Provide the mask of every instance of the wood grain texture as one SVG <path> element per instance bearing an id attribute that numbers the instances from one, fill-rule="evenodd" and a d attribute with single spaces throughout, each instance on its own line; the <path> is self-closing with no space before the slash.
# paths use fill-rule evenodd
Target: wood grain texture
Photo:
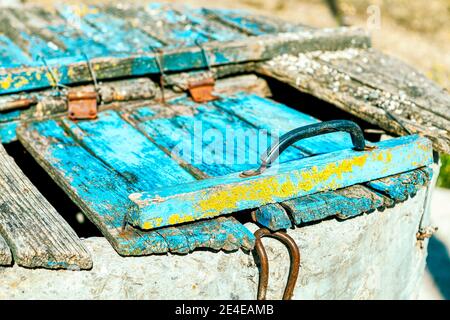
<path id="1" fill-rule="evenodd" d="M 31 183 L 15 163 L 12 158 L 7 155 L 5 149 L 0 145 L 0 187 L 2 191 L 0 198 L 0 233 L 8 244 L 13 254 L 15 263 L 30 268 L 39 267 L 53 269 L 89 269 L 93 266 L 90 255 L 73 230 Z"/>
<path id="2" fill-rule="evenodd" d="M 2 236 L 0 234 L 0 266 L 8 266 L 12 264 L 12 257 L 11 252 L 8 245 Z"/>
<path id="3" fill-rule="evenodd" d="M 0 96 L 0 122 L 0 137 L 4 144 L 17 140 L 16 133 L 16 127 L 23 121 L 41 120 L 60 115 L 64 115 L 67 111 L 67 97 L 68 90 L 63 89 L 59 91 L 49 90 Z M 100 105 L 99 110 L 135 108 L 139 105 L 147 105 L 161 100 L 161 89 L 148 78 L 140 78 L 111 81 L 98 84 Z M 262 96 L 270 96 L 270 90 L 265 80 L 255 75 L 251 74 L 216 80 L 215 94 L 223 96 L 230 95 L 240 91 L 251 93 Z M 165 89 L 166 100 L 185 95 L 184 90 L 187 90 L 187 80 L 204 76 L 204 72 L 194 72 L 179 74 L 168 77 L 167 85 L 171 87 Z M 231 72 L 238 72 L 244 69 L 248 71 L 249 66 L 231 67 L 226 66 L 213 71 L 215 76 L 222 76 L 227 75 Z M 76 88 L 81 91 L 95 91 L 94 85 L 84 85 Z M 30 106 L 17 108 L 16 103 L 25 100 L 33 101 Z"/>
<path id="4" fill-rule="evenodd" d="M 35 158 L 108 239 L 119 254 L 126 256 L 171 252 L 178 253 L 187 253 L 199 247 L 228 250 L 236 250 L 242 247 L 248 249 L 253 247 L 254 237 L 248 230 L 233 218 L 212 220 L 199 223 L 147 232 L 128 226 L 123 229 L 124 217 L 133 211 L 133 205 L 127 196 L 132 192 L 139 190 L 139 186 L 150 186 L 154 183 L 164 184 L 174 181 L 164 177 L 158 180 L 149 173 L 152 169 L 151 163 L 145 162 L 148 168 L 137 162 L 127 170 L 124 159 L 133 160 L 130 150 L 139 150 L 142 156 L 148 156 L 147 161 L 161 162 L 166 156 L 166 166 L 168 165 L 167 156 L 159 154 L 159 160 L 157 150 L 149 149 L 153 142 L 139 138 L 139 132 L 128 132 L 129 137 L 120 134 L 134 129 L 125 122 L 115 128 L 120 135 L 97 135 L 103 147 L 110 138 L 111 145 L 107 148 L 97 148 L 87 137 L 83 137 L 83 132 L 93 133 L 97 128 L 88 121 L 79 121 L 78 126 L 67 124 L 63 125 L 60 121 L 48 120 L 22 126 L 18 132 L 20 140 Z M 99 127 L 112 131 L 113 122 L 119 120 L 108 110 L 103 120 L 103 113 L 99 113 Z M 175 180 L 191 177 L 179 167 L 172 168 Z M 127 140 L 129 145 L 127 150 L 126 145 Z"/>
<path id="5" fill-rule="evenodd" d="M 420 187 L 426 185 L 431 179 L 433 172 L 429 167 L 425 167 L 421 169 L 403 173 L 399 175 L 384 178 L 373 181 L 368 182 L 367 185 L 374 190 L 382 194 L 387 196 L 397 202 L 401 202 L 405 201 L 416 194 Z"/>
<path id="6" fill-rule="evenodd" d="M 376 209 L 393 206 L 395 201 L 387 196 L 383 196 L 365 184 L 357 187 L 350 187 L 334 192 L 326 192 L 315 195 L 311 198 L 307 196 L 291 200 L 278 206 L 263 206 L 255 212 L 255 217 L 260 224 L 273 230 L 283 229 L 292 224 L 289 215 L 294 215 L 292 220 L 298 223 L 302 220 L 313 221 L 318 217 L 324 218 L 335 215 L 343 217 L 346 215 L 351 216 Z M 213 102 L 217 107 L 260 129 L 268 130 L 271 135 L 279 136 L 298 127 L 319 122 L 316 118 L 292 109 L 282 104 L 269 100 L 246 94 L 236 94 L 225 99 Z M 294 145 L 303 155 L 297 157 L 308 156 L 353 148 L 349 134 L 340 132 L 328 134 L 302 140 Z M 320 200 L 315 208 L 311 199 Z M 382 204 L 372 199 L 382 199 Z M 393 180 L 393 184 L 399 184 L 399 180 Z M 304 212 L 305 208 L 312 208 Z M 297 216 L 302 214 L 303 218 Z M 365 198 L 369 200 L 359 200 Z"/>
<path id="7" fill-rule="evenodd" d="M 115 55 L 99 57 L 90 59 L 98 80 L 112 79 L 127 76 L 136 76 L 161 73 L 157 60 L 162 58 L 164 62 L 163 67 L 165 71 L 183 71 L 208 67 L 206 60 L 213 66 L 270 59 L 281 52 L 291 53 L 304 52 L 314 50 L 336 50 L 351 47 L 370 47 L 370 40 L 364 32 L 356 29 L 343 28 L 334 30 L 307 30 L 291 33 L 284 33 L 275 35 L 269 34 L 224 42 L 212 41 L 203 45 L 203 49 L 197 46 L 189 47 L 164 49 L 162 56 L 149 51 L 134 51 L 122 56 Z M 0 71 L 0 93 L 10 93 L 55 86 L 55 74 L 59 84 L 67 85 L 90 81 L 92 77 L 86 59 L 76 58 L 61 58 L 47 59 L 47 67 L 41 63 L 23 67 L 5 68 Z M 38 54 L 46 56 L 43 52 Z M 206 54 L 209 59 L 204 59 Z M 52 73 L 48 72 L 51 67 Z"/>
<path id="8" fill-rule="evenodd" d="M 259 64 L 257 68 L 260 73 L 273 77 L 302 91 L 311 94 L 336 106 L 391 133 L 401 135 L 412 133 L 417 133 L 432 140 L 434 149 L 444 153 L 450 153 L 450 116 L 448 111 L 450 107 L 450 96 L 441 88 L 410 67 L 395 59 L 373 50 L 348 49 L 334 52 L 313 52 L 301 54 L 297 56 L 283 55 L 271 61 Z"/>
<path id="9" fill-rule="evenodd" d="M 407 171 L 431 164 L 433 160 L 430 140 L 416 136 L 407 136 L 375 143 L 376 148 L 369 151 L 344 150 L 296 160 L 270 167 L 260 175 L 244 178 L 237 173 L 227 175 L 150 191 L 131 194 L 130 198 L 136 204 L 137 209 L 129 215 L 129 222 L 144 229 L 149 229 L 223 215 L 241 210 L 256 208 L 262 205 L 283 201 L 327 190 L 333 190 Z"/>

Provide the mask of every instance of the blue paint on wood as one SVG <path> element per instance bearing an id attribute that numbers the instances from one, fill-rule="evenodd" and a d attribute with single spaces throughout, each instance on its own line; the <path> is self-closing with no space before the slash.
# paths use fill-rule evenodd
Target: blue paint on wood
<path id="1" fill-rule="evenodd" d="M 393 199 L 398 202 L 406 201 L 410 196 L 414 196 L 417 192 L 420 187 L 427 184 L 431 178 L 432 172 L 430 168 L 424 168 L 424 170 L 416 170 L 389 177 L 368 182 L 367 185 L 373 189 Z"/>
<path id="2" fill-rule="evenodd" d="M 124 215 L 132 210 L 128 196 L 131 191 L 142 186 L 151 186 L 150 180 L 156 181 L 151 168 L 129 166 L 128 171 L 135 171 L 137 180 L 126 176 L 127 170 L 125 160 L 133 158 L 132 152 L 141 151 L 142 164 L 150 166 L 152 161 L 164 159 L 172 161 L 164 155 L 158 159 L 151 159 L 161 155 L 150 147 L 151 141 L 143 141 L 138 132 L 122 120 L 111 110 L 99 114 L 98 124 L 88 121 L 81 121 L 76 124 L 67 120 L 63 126 L 83 142 L 82 146 L 62 129 L 62 124 L 53 120 L 30 124 L 22 138 L 32 143 L 32 152 L 36 152 L 43 156 L 46 166 L 51 166 L 63 187 L 78 203 L 83 202 L 82 208 L 108 238 L 119 253 L 123 255 L 142 255 L 166 252 L 186 253 L 198 247 L 211 247 L 215 249 L 236 250 L 241 246 L 245 248 L 252 247 L 255 239 L 237 220 L 225 221 L 208 220 L 199 225 L 195 223 L 176 228 L 161 229 L 149 232 L 143 232 L 128 226 L 124 232 L 120 231 Z M 164 179 L 166 184 L 192 180 L 192 177 L 174 164 L 172 170 L 182 172 L 180 177 Z M 189 240 L 185 234 L 198 234 L 195 239 Z M 129 149 L 124 144 L 124 138 L 130 141 Z M 167 174 L 160 166 L 160 174 Z M 223 233 L 223 236 L 216 236 L 216 232 Z M 37 134 L 42 138 L 34 141 Z M 115 157 L 114 152 L 122 153 Z M 94 146 L 96 140 L 100 146 Z M 229 241 L 238 241 L 234 245 Z M 97 152 L 98 159 L 93 156 Z"/>
<path id="3" fill-rule="evenodd" d="M 84 148 L 88 150 L 121 175 L 137 190 L 143 190 L 162 187 L 182 182 L 188 182 L 196 180 L 188 172 L 183 169 L 173 160 L 141 133 L 128 123 L 123 120 L 115 111 L 110 110 L 100 113 L 98 119 L 85 121 L 77 121 L 63 120 L 64 125 L 74 135 Z"/>
<path id="4" fill-rule="evenodd" d="M 127 53 L 148 52 L 150 46 L 155 47 L 160 47 L 163 45 L 160 42 L 136 28 L 131 27 L 125 20 L 119 19 L 108 14 L 100 11 L 100 9 L 89 5 L 85 15 L 80 16 L 76 11 L 79 10 L 77 6 L 62 6 L 59 11 L 66 20 L 72 21 L 78 25 L 80 30 L 89 38 L 94 40 L 98 43 L 107 48 L 109 54 L 113 55 L 119 53 Z"/>
<path id="5" fill-rule="evenodd" d="M 271 136 L 263 134 L 258 135 L 258 130 L 249 124 L 236 117 L 216 108 L 213 103 L 201 104 L 195 104 L 190 100 L 183 98 L 172 102 L 179 107 L 184 106 L 187 110 L 190 106 L 194 110 L 192 115 L 175 116 L 170 118 L 160 118 L 157 111 L 153 111 L 150 107 L 144 107 L 134 111 L 130 116 L 138 123 L 138 127 L 142 130 L 164 149 L 173 151 L 177 146 L 181 150 L 188 150 L 181 157 L 184 161 L 188 162 L 207 176 L 214 177 L 242 171 L 257 167 L 261 155 L 271 145 Z M 290 224 L 289 218 L 281 207 L 269 206 L 260 208 L 261 216 L 267 218 L 257 222 L 267 227 L 281 226 L 280 230 Z M 284 162 L 302 158 L 304 155 L 298 149 L 290 149 L 281 155 L 280 161 Z M 194 158 L 194 152 L 199 152 L 202 156 L 198 159 Z M 232 143 L 234 148 L 229 148 Z"/>
<path id="6" fill-rule="evenodd" d="M 276 204 L 271 204 L 265 205 L 260 207 L 255 210 L 255 216 L 258 223 L 274 231 L 291 228 L 292 224 L 288 215 L 284 208 L 280 204 L 274 203 Z"/>
<path id="7" fill-rule="evenodd" d="M 295 110 L 282 104 L 258 96 L 243 93 L 230 97 L 224 97 L 224 99 L 214 102 L 215 105 L 237 116 L 258 128 L 267 130 L 275 136 L 280 136 L 285 133 L 296 128 L 307 125 L 321 122 L 313 117 Z M 342 133 L 338 132 L 305 139 L 293 144 L 308 154 L 317 154 L 326 153 L 339 150 L 348 149 L 353 147 L 349 133 Z"/>
<path id="8" fill-rule="evenodd" d="M 203 9 L 204 14 L 212 13 L 219 17 L 223 20 L 231 25 L 244 31 L 252 35 L 261 35 L 269 33 L 273 33 L 278 31 L 274 26 L 267 23 L 263 23 L 262 21 L 258 21 L 252 17 L 249 13 L 242 10 L 216 9 L 213 10 L 209 9 Z"/>
<path id="9" fill-rule="evenodd" d="M 140 108 L 134 111 L 132 117 L 137 122 L 139 128 L 162 148 L 179 154 L 183 160 L 191 164 L 208 176 L 221 176 L 234 172 L 238 172 L 258 167 L 261 154 L 267 150 L 271 142 L 271 137 L 239 119 L 228 114 L 216 108 L 211 104 L 197 105 L 185 99 L 175 101 L 175 105 L 194 108 L 193 115 L 182 115 L 165 118 L 160 117 L 149 107 Z M 281 155 L 281 162 L 302 158 L 303 154 L 297 149 L 287 151 Z M 148 113 L 156 115 L 152 118 L 148 118 Z M 176 148 L 181 152 L 175 152 Z"/>
<path id="10" fill-rule="evenodd" d="M 16 129 L 20 123 L 18 122 L 20 121 L 10 121 L 12 122 L 0 123 L 0 142 L 3 143 L 9 143 L 14 141 L 17 140 L 16 131 Z"/>
<path id="11" fill-rule="evenodd" d="M 1 112 L 0 115 L 0 123 L 13 121 L 16 120 L 20 120 L 21 110 L 12 110 L 14 111 Z"/>
<path id="12" fill-rule="evenodd" d="M 361 186 L 356 186 L 336 191 L 323 192 L 307 196 L 286 201 L 282 204 L 288 209 L 296 225 L 315 221 L 319 221 L 329 217 L 337 216 L 341 218 L 349 218 L 364 213 L 373 211 L 383 205 L 383 197 L 374 195 L 375 194 L 367 195 L 367 189 L 361 189 Z"/>
<path id="13" fill-rule="evenodd" d="M 45 162 L 46 168 L 58 176 L 57 180 L 73 200 L 80 204 L 80 208 L 87 212 L 89 217 L 101 230 L 110 241 L 119 253 L 126 255 L 136 252 L 134 247 L 137 243 L 141 254 L 164 252 L 168 250 L 167 246 L 163 238 L 155 232 L 147 233 L 141 233 L 137 242 L 135 236 L 131 236 L 126 233 L 121 237 L 120 233 L 124 218 L 132 209 L 132 202 L 128 199 L 127 194 L 134 189 L 116 172 L 94 157 L 65 132 L 58 122 L 51 120 L 32 123 L 26 128 L 26 133 L 35 137 L 28 136 L 27 141 L 33 144 L 32 153 L 38 152 Z M 40 135 L 40 139 L 33 138 Z"/>
<path id="14" fill-rule="evenodd" d="M 32 63 L 32 61 L 17 45 L 4 35 L 0 34 L 0 68 L 11 68 L 18 67 L 22 65 L 28 65 Z"/>
<path id="15" fill-rule="evenodd" d="M 378 142 L 375 149 L 370 151 L 359 151 L 347 150 L 306 158 L 272 167 L 259 176 L 242 179 L 238 174 L 198 181 L 194 183 L 180 185 L 132 195 L 133 201 L 138 205 L 138 210 L 130 214 L 130 222 L 142 228 L 147 229 L 231 213 L 236 211 L 258 207 L 265 204 L 283 201 L 310 194 L 332 189 L 336 189 L 410 170 L 432 163 L 432 149 L 430 141 L 415 135 L 384 141 Z"/>

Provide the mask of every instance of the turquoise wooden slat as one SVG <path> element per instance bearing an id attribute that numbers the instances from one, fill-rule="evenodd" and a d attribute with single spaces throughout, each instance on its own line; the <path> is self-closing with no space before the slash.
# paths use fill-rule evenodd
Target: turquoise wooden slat
<path id="1" fill-rule="evenodd" d="M 431 178 L 433 172 L 430 168 L 426 167 L 421 170 L 415 170 L 411 172 L 406 172 L 399 175 L 384 178 L 373 181 L 368 182 L 367 185 L 373 189 L 393 199 L 397 202 L 403 201 L 407 200 L 410 196 L 414 196 L 417 192 L 420 186 L 426 185 Z"/>
<path id="2" fill-rule="evenodd" d="M 12 122 L 0 123 L 0 139 L 1 143 L 8 143 L 17 140 L 16 133 L 16 129 L 20 123 L 18 122 L 20 121 L 10 121 Z"/>
<path id="3" fill-rule="evenodd" d="M 22 142 L 46 170 L 53 176 L 56 181 L 80 207 L 109 240 L 113 246 L 120 254 L 127 255 L 134 253 L 145 254 L 166 252 L 168 250 L 166 242 L 157 232 L 145 233 L 135 233 L 128 227 L 127 232 L 120 234 L 125 214 L 132 209 L 132 204 L 126 195 L 133 190 L 127 182 L 119 175 L 93 156 L 66 133 L 58 122 L 53 120 L 46 121 L 36 122 L 19 128 L 19 136 Z"/>
<path id="4" fill-rule="evenodd" d="M 146 107 L 134 110 L 132 114 L 125 113 L 135 121 L 140 129 L 163 149 L 172 150 L 177 146 L 182 146 L 181 149 L 202 153 L 200 159 L 195 159 L 191 152 L 182 158 L 193 166 L 206 176 L 222 176 L 234 172 L 239 172 L 256 167 L 259 163 L 260 155 L 267 149 L 271 142 L 271 136 L 262 134 L 258 142 L 256 138 L 259 132 L 254 127 L 237 118 L 218 109 L 211 103 L 205 104 L 195 104 L 190 100 L 183 98 L 172 102 L 176 107 L 184 106 L 185 109 L 192 108 L 192 114 L 167 118 L 161 118 L 156 110 Z M 289 217 L 281 207 L 262 206 L 259 210 L 260 216 L 265 218 L 258 222 L 267 227 L 277 225 L 286 228 L 290 223 Z M 289 161 L 302 158 L 303 154 L 299 149 L 291 148 L 281 155 L 281 162 Z M 215 138 L 210 141 L 201 137 L 208 136 L 208 130 Z M 238 138 L 233 141 L 233 148 L 230 148 L 230 134 Z M 162 113 L 167 112 L 167 107 L 158 110 Z M 264 144 L 259 144 L 261 139 L 265 139 Z M 197 145 L 198 150 L 192 150 L 194 145 Z M 244 155 L 241 159 L 236 157 Z M 252 144 L 251 139 L 256 142 Z"/>
<path id="5" fill-rule="evenodd" d="M 28 65 L 32 63 L 32 61 L 28 55 L 20 49 L 17 45 L 4 35 L 0 34 L 0 68 L 11 68 L 18 67 L 22 65 Z"/>
<path id="6" fill-rule="evenodd" d="M 197 245 L 203 247 L 211 245 L 215 248 L 221 248 L 235 250 L 242 246 L 248 249 L 254 245 L 254 236 L 235 219 L 229 218 L 222 229 L 223 220 L 217 221 L 211 220 L 207 223 L 212 230 L 233 229 L 237 240 L 237 245 L 226 243 L 230 239 L 224 238 L 216 238 L 209 233 L 206 224 L 194 224 L 177 227 L 183 230 L 174 230 L 170 228 L 149 232 L 145 232 L 129 227 L 121 231 L 124 215 L 132 209 L 132 204 L 127 196 L 133 188 L 131 184 L 106 164 L 96 158 L 68 135 L 57 121 L 49 120 L 20 127 L 19 134 L 21 140 L 28 149 L 61 186 L 100 229 L 120 254 L 125 255 L 143 255 L 170 251 L 182 253 L 186 253 L 186 239 L 181 234 L 199 234 L 195 241 L 189 244 L 190 249 Z"/>
<path id="7" fill-rule="evenodd" d="M 102 112 L 96 120 L 80 121 L 75 122 L 70 120 L 65 119 L 61 120 L 64 125 L 76 138 L 79 143 L 97 157 L 120 174 L 137 190 L 153 189 L 181 182 L 189 182 L 196 179 L 182 168 L 174 161 L 141 133 L 128 123 L 123 120 L 115 111 L 110 110 Z"/>
<path id="8" fill-rule="evenodd" d="M 234 40 L 241 39 L 245 38 L 245 34 L 233 28 L 228 27 L 225 25 L 218 23 L 211 19 L 209 19 L 203 15 L 203 11 L 200 9 L 192 8 L 185 6 L 187 7 L 183 7 L 180 13 L 188 19 L 199 31 L 208 36 L 211 40 L 220 41 L 229 41 Z"/>
<path id="9" fill-rule="evenodd" d="M 265 227 L 275 231 L 278 230 L 291 228 L 292 224 L 287 212 L 285 210 L 279 203 L 275 203 L 273 204 L 263 205 L 255 210 L 255 217 L 257 222 Z"/>
<path id="10" fill-rule="evenodd" d="M 118 116 L 115 111 L 106 111 L 99 114 L 98 120 L 81 121 L 75 122 L 68 120 L 62 120 L 65 128 L 73 134 L 81 145 L 114 170 L 124 177 L 128 184 L 136 190 L 144 190 L 194 181 L 194 177 L 184 170 L 173 160 L 131 125 Z M 164 228 L 157 231 L 166 241 L 169 251 L 179 253 L 187 253 L 190 249 L 186 236 L 176 228 Z M 247 240 L 249 234 L 240 232 L 238 238 L 240 242 L 234 249 L 238 249 Z M 215 242 L 215 247 L 221 247 L 226 246 L 227 238 L 222 238 Z M 234 227 L 237 223 L 227 224 L 228 228 Z M 212 222 L 211 226 L 217 226 L 216 222 Z M 195 231 L 200 227 L 191 227 Z M 204 243 L 210 239 L 203 238 Z"/>
<path id="11" fill-rule="evenodd" d="M 164 149 L 171 151 L 175 149 L 187 151 L 179 153 L 183 159 L 208 176 L 220 176 L 253 168 L 259 164 L 260 155 L 267 150 L 271 142 L 271 137 L 259 131 L 252 126 L 214 107 L 211 103 L 198 105 L 187 99 L 183 98 L 172 102 L 177 107 L 184 106 L 187 112 L 193 114 L 181 115 L 168 118 L 160 116 L 159 112 L 164 114 L 167 108 L 159 108 L 159 111 L 149 107 L 145 107 L 134 110 L 131 116 L 143 132 Z M 304 156 L 300 151 L 294 148 L 287 151 L 280 156 L 282 162 L 298 159 Z"/>
<path id="12" fill-rule="evenodd" d="M 107 48 L 110 54 L 136 53 L 141 52 L 148 52 L 150 47 L 162 47 L 161 42 L 138 29 L 131 26 L 124 20 L 105 13 L 93 6 L 72 6 L 66 5 L 59 9 L 60 14 L 67 20 L 74 21 L 79 27 L 82 32 L 89 38 L 94 40 Z"/>
<path id="13" fill-rule="evenodd" d="M 241 10 L 214 9 L 203 9 L 203 13 L 208 16 L 213 16 L 217 19 L 235 27 L 236 28 L 244 31 L 248 34 L 253 35 L 260 35 L 270 33 L 274 33 L 279 30 L 272 24 L 267 23 L 251 17 L 251 14 Z"/>
<path id="14" fill-rule="evenodd" d="M 373 211 L 384 206 L 384 198 L 380 195 L 378 195 L 361 186 L 358 185 L 334 191 L 323 192 L 307 196 L 286 201 L 283 204 L 293 218 L 295 224 L 298 225 L 305 223 L 322 220 L 332 216 L 337 216 L 341 218 L 346 218 Z"/>
<path id="15" fill-rule="evenodd" d="M 154 191 L 137 193 L 129 196 L 136 203 L 138 210 L 131 213 L 129 217 L 131 223 L 144 229 L 148 229 L 216 216 L 251 208 L 255 208 L 263 205 L 287 200 L 327 190 L 332 190 L 368 181 L 418 168 L 432 163 L 432 148 L 429 140 L 415 136 L 408 136 L 390 140 L 378 142 L 375 149 L 368 151 L 345 150 L 289 162 L 272 167 L 259 176 L 243 178 L 236 174 L 204 180 Z"/>
<path id="16" fill-rule="evenodd" d="M 83 33 L 80 29 L 79 19 L 72 17 L 72 19 L 64 20 L 62 16 L 48 12 L 41 8 L 37 7 L 38 8 L 31 8 L 24 13 L 32 20 L 27 23 L 40 30 L 39 32 L 51 35 L 54 39 L 64 47 L 64 57 L 73 57 L 73 61 L 82 61 L 86 59 L 86 56 L 92 58 L 102 56 L 106 56 L 110 53 L 106 45 L 101 44 L 95 41 L 91 33 L 90 36 Z"/>
<path id="17" fill-rule="evenodd" d="M 228 97 L 214 102 L 215 105 L 237 116 L 258 128 L 267 130 L 276 136 L 280 136 L 285 133 L 298 127 L 319 122 L 320 121 L 313 117 L 295 110 L 284 105 L 258 96 L 241 93 L 232 97 Z M 317 154 L 352 148 L 352 144 L 351 139 L 348 133 L 338 132 L 336 133 L 331 133 L 305 139 L 296 143 L 296 146 L 308 154 Z"/>

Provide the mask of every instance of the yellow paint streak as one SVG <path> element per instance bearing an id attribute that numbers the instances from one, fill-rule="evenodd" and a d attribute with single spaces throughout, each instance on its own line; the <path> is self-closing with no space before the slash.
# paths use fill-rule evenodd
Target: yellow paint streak
<path id="1" fill-rule="evenodd" d="M 142 228 L 146 230 L 151 229 L 157 228 L 160 227 L 163 221 L 163 219 L 161 218 L 156 218 L 151 221 L 147 221 L 143 223 Z"/>
<path id="2" fill-rule="evenodd" d="M 47 72 L 45 75 L 48 81 L 51 86 L 55 86 L 60 82 L 61 76 L 61 75 L 58 69 L 52 69 L 52 72 L 54 76 L 54 79 L 50 72 Z"/>
<path id="3" fill-rule="evenodd" d="M 17 81 L 15 81 L 14 86 L 16 88 L 20 88 L 24 86 L 29 83 L 29 82 L 27 78 L 23 76 L 19 76 L 17 79 Z"/>
<path id="4" fill-rule="evenodd" d="M 73 67 L 69 67 L 68 69 L 68 73 L 67 73 L 69 78 L 72 79 L 73 79 L 75 75 L 75 71 Z"/>
<path id="5" fill-rule="evenodd" d="M 12 84 L 12 78 L 11 74 L 8 74 L 6 78 L 0 81 L 0 85 L 2 89 L 6 89 L 5 90 L 10 88 Z"/>
<path id="6" fill-rule="evenodd" d="M 194 221 L 195 219 L 190 215 L 181 216 L 178 214 L 174 214 L 170 216 L 168 220 L 169 224 L 169 225 L 173 225 L 181 223 L 190 222 Z"/>
<path id="7" fill-rule="evenodd" d="M 351 159 L 342 160 L 336 163 L 327 164 L 324 168 L 320 169 L 316 166 L 307 171 L 299 171 L 289 173 L 296 178 L 292 180 L 287 174 L 283 175 L 273 176 L 255 180 L 250 183 L 235 185 L 231 185 L 225 188 L 212 191 L 204 191 L 203 199 L 198 202 L 198 210 L 205 218 L 214 216 L 219 212 L 230 212 L 238 208 L 239 202 L 246 201 L 257 201 L 261 203 L 273 203 L 275 198 L 281 198 L 288 199 L 297 196 L 299 191 L 309 191 L 322 182 L 327 186 L 321 189 L 334 189 L 340 187 L 335 178 L 342 178 L 342 173 L 349 173 L 354 171 L 355 167 L 363 167 L 369 157 L 368 153 Z M 298 181 L 295 183 L 291 180 Z"/>

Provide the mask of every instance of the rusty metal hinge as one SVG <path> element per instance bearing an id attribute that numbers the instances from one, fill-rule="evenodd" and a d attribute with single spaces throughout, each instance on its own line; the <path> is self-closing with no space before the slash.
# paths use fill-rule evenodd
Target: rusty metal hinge
<path id="1" fill-rule="evenodd" d="M 215 79 L 212 77 L 202 79 L 198 80 L 192 80 L 188 82 L 188 90 L 193 100 L 198 103 L 206 102 L 215 100 L 218 98 L 213 93 L 215 85 Z"/>
<path id="2" fill-rule="evenodd" d="M 87 92 L 79 91 L 72 91 L 67 94 L 68 102 L 68 115 L 71 120 L 92 119 L 97 118 L 97 102 L 98 96 L 97 92 L 93 91 L 85 91 Z"/>

